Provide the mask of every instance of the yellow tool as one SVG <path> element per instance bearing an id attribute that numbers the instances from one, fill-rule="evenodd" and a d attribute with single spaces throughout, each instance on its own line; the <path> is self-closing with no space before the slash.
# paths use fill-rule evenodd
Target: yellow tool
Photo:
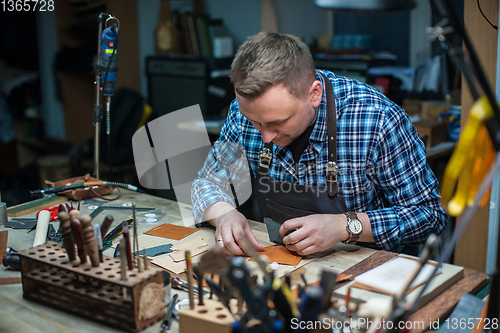
<path id="1" fill-rule="evenodd" d="M 290 318 L 285 318 L 291 320 L 292 317 L 298 318 L 300 314 L 297 306 L 295 302 L 292 297 L 290 287 L 279 278 L 274 278 L 272 288 L 274 291 L 274 297 L 273 301 L 275 306 L 282 315 Z"/>
<path id="2" fill-rule="evenodd" d="M 490 103 L 486 97 L 481 97 L 476 101 L 471 110 L 469 119 L 445 170 L 441 187 L 442 203 L 452 216 L 457 216 L 462 212 L 466 204 L 472 205 L 475 194 L 483 178 L 495 159 L 495 152 L 492 143 L 485 126 L 485 121 L 494 116 Z M 489 196 L 489 192 L 480 200 L 483 206 L 488 200 Z M 456 193 L 453 196 L 458 180 L 458 176 L 461 176 Z"/>
<path id="3" fill-rule="evenodd" d="M 495 151 L 491 139 L 485 126 L 482 126 L 479 133 L 478 133 L 476 149 L 478 150 L 476 154 L 469 192 L 471 194 L 468 199 L 467 203 L 470 207 L 473 205 L 474 195 L 478 190 L 482 181 L 495 160 Z M 487 203 L 491 192 L 491 186 L 489 190 L 480 201 L 480 205 L 483 206 Z"/>

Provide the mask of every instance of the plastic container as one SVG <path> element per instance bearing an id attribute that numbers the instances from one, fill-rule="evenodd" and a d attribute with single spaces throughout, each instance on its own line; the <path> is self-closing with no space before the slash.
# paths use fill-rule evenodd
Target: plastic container
<path id="1" fill-rule="evenodd" d="M 454 105 L 449 108 L 449 112 L 440 114 L 437 121 L 442 121 L 446 116 L 448 119 L 448 136 L 450 141 L 458 142 L 460 135 L 460 129 L 461 109 L 461 105 Z"/>
<path id="2" fill-rule="evenodd" d="M 164 289 L 164 297 L 165 305 L 167 305 L 170 303 L 171 297 L 171 284 L 170 273 L 163 271 L 162 274 L 163 274 L 164 284 L 163 291 Z"/>

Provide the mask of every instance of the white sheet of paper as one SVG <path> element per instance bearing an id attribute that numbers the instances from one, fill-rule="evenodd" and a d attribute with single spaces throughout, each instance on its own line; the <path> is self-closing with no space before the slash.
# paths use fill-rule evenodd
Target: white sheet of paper
<path id="1" fill-rule="evenodd" d="M 393 294 L 400 292 L 408 277 L 418 263 L 417 261 L 402 257 L 398 257 L 383 264 L 358 276 L 354 280 L 364 285 L 384 291 Z M 410 287 L 411 288 L 420 284 L 428 280 L 435 267 L 434 265 L 426 264 L 415 279 Z"/>

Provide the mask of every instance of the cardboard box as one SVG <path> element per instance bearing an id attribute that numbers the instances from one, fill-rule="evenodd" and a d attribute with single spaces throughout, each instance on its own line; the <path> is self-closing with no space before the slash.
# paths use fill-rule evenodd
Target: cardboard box
<path id="1" fill-rule="evenodd" d="M 452 104 L 444 102 L 445 101 L 424 101 L 422 102 L 421 111 L 421 116 L 422 120 L 428 120 L 437 121 L 440 114 L 448 112 L 450 107 Z"/>
<path id="2" fill-rule="evenodd" d="M 429 120 L 422 120 L 413 124 L 415 125 L 420 137 L 424 142 L 426 148 L 432 147 L 439 143 L 448 139 L 448 132 L 447 123 Z"/>
<path id="3" fill-rule="evenodd" d="M 421 115 L 421 112 L 422 100 L 418 99 L 405 98 L 402 104 L 402 108 L 405 110 L 408 115 Z"/>

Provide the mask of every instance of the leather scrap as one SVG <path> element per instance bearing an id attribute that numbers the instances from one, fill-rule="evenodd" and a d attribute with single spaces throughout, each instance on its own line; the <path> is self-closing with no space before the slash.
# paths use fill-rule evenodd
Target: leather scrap
<path id="1" fill-rule="evenodd" d="M 196 228 L 192 228 L 165 223 L 150 230 L 144 233 L 150 235 L 167 238 L 176 240 L 180 240 L 189 235 L 200 230 Z"/>
<path id="2" fill-rule="evenodd" d="M 301 261 L 302 257 L 294 254 L 287 249 L 287 248 L 283 246 L 274 245 L 266 247 L 263 252 L 259 252 L 259 255 L 265 255 L 269 258 L 269 262 L 276 262 L 279 264 L 289 265 L 296 266 Z M 249 261 L 254 261 L 254 259 L 250 257 Z"/>
<path id="3" fill-rule="evenodd" d="M 173 244 L 164 244 L 166 245 L 162 245 L 149 248 L 146 248 L 145 251 L 146 256 L 150 257 L 154 257 L 159 255 L 166 254 L 173 252 L 171 248 Z M 134 252 L 134 254 L 138 254 L 141 255 L 145 253 L 142 249 L 141 251 Z"/>
<path id="4" fill-rule="evenodd" d="M 201 236 L 183 243 L 173 246 L 172 249 L 174 252 L 169 255 L 175 262 L 180 262 L 185 260 L 185 250 L 191 250 L 191 256 L 193 257 L 204 252 L 208 251 L 208 243 L 205 242 Z"/>

